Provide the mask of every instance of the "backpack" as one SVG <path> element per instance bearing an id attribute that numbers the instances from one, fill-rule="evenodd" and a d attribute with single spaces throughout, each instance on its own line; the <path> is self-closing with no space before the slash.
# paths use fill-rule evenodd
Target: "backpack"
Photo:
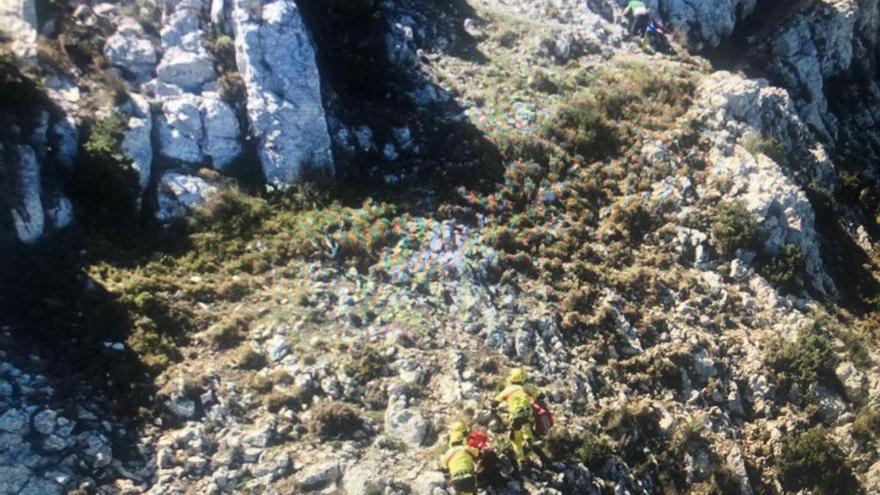
<path id="1" fill-rule="evenodd" d="M 535 434 L 540 437 L 546 435 L 550 429 L 555 423 L 555 419 L 544 402 L 538 400 L 532 401 L 532 408 L 534 420 L 533 429 Z"/>

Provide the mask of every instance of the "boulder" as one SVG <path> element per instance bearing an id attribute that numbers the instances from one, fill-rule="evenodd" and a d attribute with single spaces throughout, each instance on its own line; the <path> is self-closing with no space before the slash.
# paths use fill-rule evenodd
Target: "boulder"
<path id="1" fill-rule="evenodd" d="M 300 490 L 307 492 L 319 490 L 326 487 L 332 483 L 336 483 L 342 476 L 342 470 L 340 466 L 337 462 L 332 461 L 314 465 L 303 470 L 296 476 L 297 484 Z"/>
<path id="2" fill-rule="evenodd" d="M 156 216 L 159 221 L 169 221 L 176 218 L 182 218 L 193 207 L 203 203 L 217 192 L 217 188 L 200 177 L 170 171 L 163 174 L 157 187 L 158 201 L 158 208 Z"/>
<path id="3" fill-rule="evenodd" d="M 853 402 L 859 402 L 866 398 L 868 390 L 867 389 L 868 382 L 865 373 L 858 369 L 850 362 L 841 362 L 835 370 L 835 374 L 840 382 L 843 386 L 848 399 Z"/>
<path id="4" fill-rule="evenodd" d="M 302 20 L 299 9 L 293 0 L 277 0 L 273 1 L 233 0 L 231 18 L 235 39 L 238 67 L 247 87 L 247 107 L 250 123 L 258 142 L 258 153 L 267 181 L 276 186 L 288 185 L 303 179 L 308 167 L 333 174 L 330 136 L 322 101 L 320 77 L 316 63 L 314 44 Z"/>
<path id="5" fill-rule="evenodd" d="M 385 433 L 387 435 L 401 440 L 412 446 L 417 447 L 421 445 L 427 432 L 428 423 L 420 413 L 413 409 L 406 407 L 403 399 L 398 398 L 389 401 L 384 417 Z"/>
<path id="6" fill-rule="evenodd" d="M 234 112 L 228 104 L 221 100 L 216 93 L 210 92 L 200 96 L 188 93 L 183 93 L 166 99 L 162 105 L 163 117 L 159 124 L 160 149 L 164 156 L 189 164 L 199 164 L 210 158 L 215 169 L 222 170 L 234 161 L 240 155 L 242 148 L 239 124 Z"/>
<path id="7" fill-rule="evenodd" d="M 29 430 L 29 416 L 25 413 L 16 409 L 9 409 L 2 415 L 0 415 L 0 431 L 23 436 L 28 434 Z"/>
<path id="8" fill-rule="evenodd" d="M 242 150 L 239 122 L 232 108 L 215 93 L 204 94 L 200 107 L 202 113 L 204 125 L 204 135 L 203 150 L 205 155 L 211 158 L 213 167 L 219 170 L 225 169 L 238 157 Z"/>
<path id="9" fill-rule="evenodd" d="M 152 42 L 147 36 L 140 24 L 135 19 L 125 18 L 118 26 L 116 32 L 107 39 L 103 48 L 104 55 L 110 65 L 121 68 L 141 78 L 148 76 L 158 61 L 156 49 Z"/>
<path id="10" fill-rule="evenodd" d="M 10 41 L 9 47 L 14 54 L 22 59 L 33 60 L 37 54 L 38 24 L 36 0 L 8 0 L 0 4 L 0 25 Z"/>
<path id="11" fill-rule="evenodd" d="M 204 131 L 200 108 L 200 97 L 190 94 L 183 94 L 177 97 L 165 99 L 162 104 L 162 119 L 159 124 L 160 151 L 163 156 L 183 162 L 196 164 L 202 162 L 203 158 L 201 143 L 204 136 Z"/>
<path id="12" fill-rule="evenodd" d="M 33 425 L 35 430 L 44 435 L 49 435 L 54 432 L 56 424 L 57 413 L 54 411 L 46 409 L 33 416 Z"/>

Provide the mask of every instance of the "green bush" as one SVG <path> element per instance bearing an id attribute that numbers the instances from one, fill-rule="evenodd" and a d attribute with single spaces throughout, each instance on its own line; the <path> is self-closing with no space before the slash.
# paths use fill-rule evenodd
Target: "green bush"
<path id="1" fill-rule="evenodd" d="M 312 395 L 308 390 L 301 387 L 295 387 L 289 390 L 276 390 L 265 397 L 265 404 L 267 409 L 272 412 L 277 412 L 283 408 L 287 408 L 296 411 L 304 404 L 308 404 L 311 399 Z"/>
<path id="2" fill-rule="evenodd" d="M 79 217 L 96 225 L 107 225 L 115 227 L 129 227 L 136 216 L 140 191 L 137 172 L 121 150 L 121 145 L 126 127 L 126 122 L 120 113 L 114 112 L 93 123 L 83 147 L 83 152 L 74 171 L 72 183 L 72 194 L 83 214 Z"/>
<path id="3" fill-rule="evenodd" d="M 262 353 L 255 350 L 248 344 L 243 344 L 238 349 L 235 354 L 236 365 L 241 369 L 257 371 L 263 368 L 266 366 L 267 362 L 266 356 Z"/>
<path id="4" fill-rule="evenodd" d="M 590 432 L 584 432 L 578 435 L 574 435 L 561 429 L 556 429 L 551 431 L 545 442 L 550 457 L 556 460 L 577 460 L 592 470 L 601 469 L 613 454 L 609 441 Z"/>
<path id="5" fill-rule="evenodd" d="M 802 330 L 796 341 L 784 344 L 770 351 L 770 363 L 774 370 L 785 377 L 793 380 L 806 387 L 812 384 L 823 382 L 833 381 L 836 359 L 831 349 L 829 340 L 813 330 Z"/>
<path id="6" fill-rule="evenodd" d="M 865 405 L 858 413 L 853 423 L 853 436 L 863 441 L 870 442 L 875 442 L 880 434 L 880 409 L 871 405 Z"/>
<path id="7" fill-rule="evenodd" d="M 366 384 L 380 377 L 387 376 L 389 372 L 388 365 L 388 359 L 379 349 L 373 346 L 366 346 L 350 352 L 350 356 L 344 367 L 346 374 L 350 376 L 359 383 Z"/>
<path id="8" fill-rule="evenodd" d="M 781 290 L 787 292 L 794 292 L 802 287 L 806 266 L 805 256 L 802 250 L 796 245 L 788 243 L 784 245 L 780 251 L 761 266 L 761 272 L 768 281 Z"/>
<path id="9" fill-rule="evenodd" d="M 352 439 L 355 433 L 363 427 L 364 419 L 358 411 L 350 405 L 342 402 L 332 401 L 324 401 L 317 404 L 312 408 L 309 428 L 312 433 L 325 440 L 332 439 L 343 440 Z"/>
<path id="10" fill-rule="evenodd" d="M 221 349 L 228 349 L 234 347 L 243 339 L 246 334 L 248 326 L 248 319 L 240 315 L 224 319 L 210 327 L 207 332 L 207 337 L 214 347 Z"/>
<path id="11" fill-rule="evenodd" d="M 820 427 L 816 427 L 801 434 L 789 434 L 785 440 L 777 466 L 780 478 L 784 485 L 791 490 L 813 490 L 824 495 L 854 495 L 862 492 L 846 461 L 846 457 L 837 445 L 829 438 L 826 430 Z"/>
<path id="12" fill-rule="evenodd" d="M 739 201 L 721 203 L 716 209 L 714 221 L 711 226 L 712 239 L 721 253 L 729 257 L 733 257 L 738 249 L 746 249 L 754 251 L 761 251 L 767 235 L 765 230 L 758 223 L 753 214 L 749 212 L 744 202 Z"/>

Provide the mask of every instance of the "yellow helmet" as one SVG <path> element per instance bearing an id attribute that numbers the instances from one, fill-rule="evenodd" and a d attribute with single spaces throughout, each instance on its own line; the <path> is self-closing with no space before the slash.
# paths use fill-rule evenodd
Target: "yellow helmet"
<path id="1" fill-rule="evenodd" d="M 449 436 L 449 444 L 450 446 L 464 443 L 464 431 L 452 431 Z"/>
<path id="2" fill-rule="evenodd" d="M 521 384 L 525 382 L 526 378 L 525 371 L 521 368 L 515 368 L 510 371 L 507 380 L 508 384 Z"/>
<path id="3" fill-rule="evenodd" d="M 464 433 L 467 429 L 465 424 L 461 421 L 455 421 L 450 425 L 449 430 L 450 434 L 457 433 Z"/>

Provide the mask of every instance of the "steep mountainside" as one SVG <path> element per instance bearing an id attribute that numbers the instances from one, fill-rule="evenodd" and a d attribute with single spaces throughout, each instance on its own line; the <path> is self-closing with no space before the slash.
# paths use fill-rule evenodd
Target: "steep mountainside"
<path id="1" fill-rule="evenodd" d="M 506 467 L 487 493 L 585 494 L 868 494 L 880 492 L 880 373 L 878 369 L 878 148 L 877 36 L 880 8 L 876 0 L 771 2 L 754 0 L 645 2 L 665 21 L 673 44 L 668 53 L 626 35 L 620 3 L 604 0 L 273 0 L 176 0 L 109 3 L 5 1 L 0 11 L 6 36 L 0 68 L 3 220 L 0 225 L 0 495 L 82 493 L 214 494 L 247 493 L 445 494 L 451 492 L 436 461 L 446 446 L 445 426 L 458 418 L 490 431 L 500 452 L 509 449 L 503 421 L 488 407 L 510 367 L 521 366 L 545 393 L 558 421 L 523 477 Z"/>

